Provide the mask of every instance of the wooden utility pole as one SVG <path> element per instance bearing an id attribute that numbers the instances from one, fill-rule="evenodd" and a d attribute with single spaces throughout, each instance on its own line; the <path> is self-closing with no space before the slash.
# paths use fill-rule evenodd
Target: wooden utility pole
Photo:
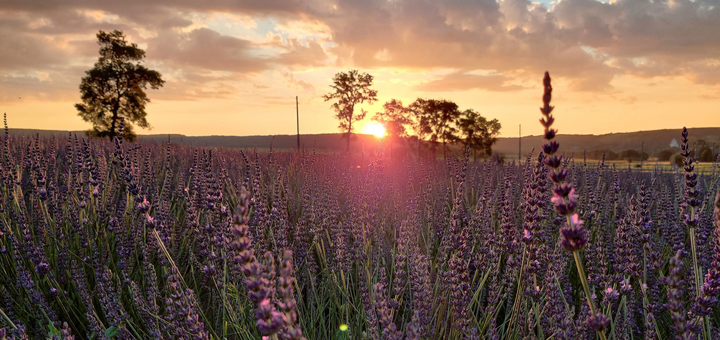
<path id="1" fill-rule="evenodd" d="M 519 126 L 518 145 L 519 143 L 518 156 L 518 163 L 519 165 L 522 156 L 521 151 L 521 123 Z"/>
<path id="2" fill-rule="evenodd" d="M 641 150 L 640 165 L 641 171 L 643 166 L 644 150 L 644 140 L 641 144 Z"/>
<path id="3" fill-rule="evenodd" d="M 298 152 L 300 149 L 300 143 L 299 124 L 299 111 L 298 96 L 296 96 L 296 109 L 297 127 L 297 146 Z"/>

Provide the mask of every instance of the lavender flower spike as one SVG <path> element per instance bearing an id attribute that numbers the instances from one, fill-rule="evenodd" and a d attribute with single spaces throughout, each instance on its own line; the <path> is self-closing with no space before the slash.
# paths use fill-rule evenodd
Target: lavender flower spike
<path id="1" fill-rule="evenodd" d="M 582 260 L 579 251 L 588 243 L 588 237 L 582 221 L 575 211 L 578 205 L 574 187 L 571 183 L 566 182 L 568 171 L 563 165 L 562 156 L 556 154 L 559 148 L 559 142 L 552 140 L 556 137 L 557 130 L 551 128 L 554 121 L 552 114 L 554 107 L 550 105 L 552 97 L 552 90 L 551 79 L 548 72 L 546 72 L 543 81 L 544 92 L 543 97 L 543 107 L 539 108 L 543 116 L 540 121 L 544 128 L 544 138 L 547 142 L 542 146 L 543 152 L 548 156 L 544 159 L 544 163 L 549 169 L 549 177 L 554 184 L 552 191 L 554 195 L 551 200 L 557 213 L 566 217 L 566 225 L 560 229 L 560 244 L 567 252 L 572 252 L 590 311 L 590 315 L 585 324 L 595 330 L 602 340 L 606 339 L 604 331 L 609 319 L 596 309 L 592 296 Z"/>
<path id="2" fill-rule="evenodd" d="M 567 251 L 572 252 L 582 249 L 586 244 L 588 240 L 587 233 L 583 225 L 584 221 L 579 219 L 578 214 L 573 214 L 571 217 L 572 226 L 567 226 L 561 229 L 560 232 L 562 238 L 561 242 L 561 246 Z"/>
<path id="3" fill-rule="evenodd" d="M 232 232 L 235 238 L 230 245 L 230 249 L 235 255 L 233 260 L 241 269 L 246 278 L 244 283 L 248 291 L 248 296 L 257 306 L 255 313 L 257 320 L 256 324 L 261 334 L 275 340 L 284 323 L 284 315 L 277 311 L 271 301 L 275 289 L 272 283 L 274 278 L 274 266 L 272 253 L 266 252 L 264 256 L 265 261 L 264 265 L 258 262 L 255 256 L 248 224 L 249 219 L 250 199 L 247 189 L 243 186 L 239 198 L 239 202 L 236 213 L 233 219 L 234 224 L 232 228 Z"/>
<path id="4" fill-rule="evenodd" d="M 583 222 L 575 212 L 577 205 L 577 195 L 572 184 L 565 182 L 568 172 L 566 168 L 561 168 L 562 162 L 562 156 L 557 154 L 559 147 L 559 142 L 552 140 L 556 137 L 557 130 L 550 128 L 555 120 L 552 114 L 554 107 L 550 105 L 552 94 L 552 90 L 551 79 L 547 71 L 543 80 L 544 91 L 543 100 L 543 106 L 540 110 L 544 117 L 539 120 L 544 128 L 544 137 L 547 141 L 542 147 L 543 151 L 547 156 L 543 161 L 550 171 L 548 175 L 554 184 L 553 191 L 554 195 L 551 200 L 557 213 L 568 218 L 568 224 L 560 230 L 562 239 L 561 244 L 566 251 L 573 252 L 581 249 L 588 243 L 587 234 L 583 226 Z"/>
<path id="5" fill-rule="evenodd" d="M 300 327 L 297 323 L 296 302 L 294 295 L 294 284 L 295 280 L 293 274 L 293 254 L 291 250 L 285 250 L 280 266 L 278 282 L 278 294 L 279 300 L 277 304 L 278 309 L 284 313 L 284 327 L 280 334 L 283 339 L 296 340 L 304 339 L 302 336 L 302 331 Z"/>

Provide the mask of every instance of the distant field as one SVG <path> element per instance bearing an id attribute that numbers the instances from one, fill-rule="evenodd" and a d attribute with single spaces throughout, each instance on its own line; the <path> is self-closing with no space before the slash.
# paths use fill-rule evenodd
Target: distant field
<path id="1" fill-rule="evenodd" d="M 632 168 L 633 170 L 654 171 L 656 168 L 666 172 L 669 171 L 674 171 L 678 168 L 667 162 L 647 161 L 643 162 L 641 168 L 639 162 L 628 163 L 627 161 L 621 160 L 614 161 L 606 161 L 605 164 L 609 166 L 615 165 L 618 170 Z M 713 169 L 714 163 L 699 163 L 695 165 L 695 171 L 699 173 L 711 172 Z M 588 166 L 596 166 L 600 162 L 596 160 L 588 161 Z"/>
<path id="2" fill-rule="evenodd" d="M 594 135 L 558 135 L 557 139 L 563 146 L 562 152 L 575 155 L 576 159 L 582 159 L 583 151 L 602 150 L 611 150 L 618 153 L 624 150 L 633 149 L 639 151 L 643 148 L 652 158 L 658 152 L 669 147 L 673 139 L 679 140 L 681 129 L 660 130 Z M 139 135 L 138 140 L 162 143 L 169 139 L 175 143 L 202 147 L 269 148 L 271 143 L 276 150 L 297 149 L 297 135 L 257 136 L 187 136 L 176 134 L 164 135 Z M 304 134 L 300 136 L 302 147 L 311 150 L 330 152 L 345 152 L 344 138 L 338 132 L 328 134 Z M 720 146 L 720 128 L 690 128 L 690 146 L 700 139 L 711 145 L 715 144 Z M 508 160 L 518 155 L 518 137 L 499 138 L 492 150 L 505 155 Z M 373 152 L 379 141 L 375 136 L 364 134 L 355 134 L 350 147 L 356 151 Z M 68 131 L 35 130 L 23 129 L 11 129 L 12 135 L 34 135 L 64 137 L 68 136 Z M 543 142 L 541 136 L 523 136 L 521 141 L 523 157 L 533 149 L 537 151 Z M 417 152 L 417 143 L 409 140 L 393 145 L 397 149 L 399 144 L 409 153 Z M 74 131 L 80 135 L 84 135 L 84 131 Z M 441 147 L 438 152 L 442 154 Z"/>

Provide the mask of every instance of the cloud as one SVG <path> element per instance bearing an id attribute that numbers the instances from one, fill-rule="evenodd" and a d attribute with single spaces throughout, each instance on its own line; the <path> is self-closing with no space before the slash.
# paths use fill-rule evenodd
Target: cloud
<path id="1" fill-rule="evenodd" d="M 427 92 L 447 92 L 456 91 L 483 90 L 495 92 L 516 91 L 524 89 L 524 87 L 517 85 L 509 85 L 505 83 L 510 79 L 501 75 L 478 75 L 456 72 L 444 76 L 439 79 L 415 86 L 415 90 Z"/>
<path id="2" fill-rule="evenodd" d="M 30 34 L 20 34 L 0 26 L 0 72 L 22 71 L 23 72 L 38 68 L 46 68 L 67 62 L 68 55 L 65 50 L 54 45 L 51 39 L 47 37 Z"/>
<path id="3" fill-rule="evenodd" d="M 272 61 L 278 64 L 289 66 L 324 66 L 328 64 L 328 56 L 320 44 L 312 40 L 308 41 L 307 45 L 304 45 L 296 39 L 290 38 L 285 46 L 287 52 L 282 53 Z"/>
<path id="4" fill-rule="evenodd" d="M 619 72 L 644 77 L 687 75 L 701 83 L 720 85 L 720 77 L 708 83 L 703 77 L 693 76 L 697 64 L 712 59 L 716 65 L 720 57 L 720 36 L 711 32 L 720 32 L 720 6 L 714 1 L 637 1 L 623 0 L 610 3 L 603 3 L 592 0 L 563 0 L 553 10 L 558 22 L 566 31 L 573 32 L 580 44 L 591 46 L 613 58 L 613 66 L 617 67 Z"/>
<path id="5" fill-rule="evenodd" d="M 535 81 L 546 69 L 577 91 L 613 93 L 612 81 L 619 75 L 631 75 L 644 78 L 683 76 L 697 84 L 720 87 L 720 34 L 720 5 L 715 0 L 633 1 L 563 0 L 550 7 L 526 0 L 452 0 L 440 1 L 418 0 L 221 0 L 208 2 L 190 0 L 112 1 L 68 0 L 62 1 L 9 0 L 0 2 L 0 76 L 32 81 L 41 73 L 47 75 L 41 87 L 48 93 L 63 93 L 83 75 L 76 70 L 90 68 L 97 55 L 95 36 L 98 30 L 119 29 L 147 50 L 147 63 L 168 77 L 169 81 L 161 92 L 177 91 L 178 95 L 162 94 L 162 98 L 189 98 L 193 96 L 230 96 L 229 91 L 244 91 L 238 82 L 276 72 L 301 72 L 324 68 L 400 69 L 421 74 L 434 70 L 452 70 L 446 77 L 429 80 L 413 89 L 424 91 L 463 91 L 472 89 L 494 91 L 515 91 L 523 88 L 513 84 Z M 230 20 L 236 16 L 253 19 L 254 25 L 240 25 L 244 30 L 233 30 L 211 21 L 218 12 Z M 310 91 L 313 82 L 281 77 L 291 86 Z M 470 74 L 467 70 L 496 70 L 493 76 Z"/>
<path id="6" fill-rule="evenodd" d="M 706 59 L 704 60 L 699 60 L 688 63 L 684 63 L 685 67 L 684 69 L 688 76 L 694 83 L 703 84 L 718 84 L 720 77 L 720 59 Z"/>
<path id="7" fill-rule="evenodd" d="M 392 2 L 380 1 L 359 2 L 339 1 L 338 10 L 326 22 L 333 32 L 333 42 L 338 45 L 331 49 L 341 63 L 367 68 L 387 67 L 413 69 L 419 71 L 433 69 L 494 69 L 500 74 L 525 80 L 534 79 L 547 69 L 573 80 L 573 87 L 579 90 L 604 91 L 611 88 L 610 83 L 613 77 L 618 71 L 606 65 L 604 58 L 586 53 L 582 48 L 578 37 L 558 26 L 552 12 L 541 6 L 535 6 L 524 0 L 505 0 L 498 5 L 495 1 L 468 2 L 464 1 L 432 2 L 419 0 L 400 0 Z"/>
<path id="8" fill-rule="evenodd" d="M 302 80 L 298 80 L 295 75 L 289 72 L 284 71 L 280 73 L 281 78 L 293 89 L 301 90 L 314 93 L 315 87 L 311 84 Z"/>
<path id="9" fill-rule="evenodd" d="M 266 59 L 253 54 L 254 45 L 251 41 L 221 34 L 208 28 L 199 28 L 186 33 L 170 30 L 161 31 L 157 36 L 148 40 L 147 57 L 160 60 L 171 66 L 177 67 L 188 66 L 211 70 L 217 70 L 247 72 L 259 72 L 268 68 Z"/>
<path id="10" fill-rule="evenodd" d="M 14 104 L 31 101 L 68 101 L 79 100 L 79 94 L 78 85 L 83 71 L 75 69 L 71 69 L 63 72 L 56 72 L 52 74 L 45 72 L 32 72 L 27 75 L 20 75 L 16 76 L 8 75 L 0 75 L 0 103 Z"/>

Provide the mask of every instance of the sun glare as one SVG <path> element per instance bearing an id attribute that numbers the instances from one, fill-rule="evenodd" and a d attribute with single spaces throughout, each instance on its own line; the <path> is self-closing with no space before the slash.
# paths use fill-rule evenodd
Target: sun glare
<path id="1" fill-rule="evenodd" d="M 385 133 L 386 133 L 385 128 L 382 124 L 376 122 L 372 122 L 368 124 L 367 124 L 365 128 L 365 133 L 371 134 L 376 136 L 376 137 L 380 138 L 384 137 Z"/>

